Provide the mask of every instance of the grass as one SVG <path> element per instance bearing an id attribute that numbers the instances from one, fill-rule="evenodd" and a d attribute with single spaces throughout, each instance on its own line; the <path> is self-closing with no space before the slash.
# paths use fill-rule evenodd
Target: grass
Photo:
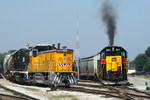
<path id="1" fill-rule="evenodd" d="M 79 100 L 75 97 L 73 98 L 70 99 L 72 100 Z"/>
<path id="2" fill-rule="evenodd" d="M 23 87 L 24 89 L 32 91 L 39 91 L 39 89 L 27 87 Z"/>
<path id="3" fill-rule="evenodd" d="M 55 98 L 71 98 L 71 100 L 79 100 L 75 97 L 77 96 L 71 95 L 59 95 L 57 96 L 52 96 Z"/>

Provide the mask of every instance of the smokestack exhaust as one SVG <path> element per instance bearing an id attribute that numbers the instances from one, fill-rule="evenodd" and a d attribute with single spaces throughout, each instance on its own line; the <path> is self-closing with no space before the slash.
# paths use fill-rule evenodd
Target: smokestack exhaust
<path id="1" fill-rule="evenodd" d="M 55 44 L 53 44 L 52 47 L 52 49 L 55 49 Z"/>
<path id="2" fill-rule="evenodd" d="M 114 45 L 114 40 L 116 33 L 116 23 L 117 19 L 116 21 L 117 17 L 116 11 L 110 2 L 107 1 L 109 0 L 107 0 L 103 3 L 102 7 L 101 12 L 102 17 L 101 15 L 102 19 L 102 20 L 105 26 L 106 26 L 108 38 L 109 40 L 109 45 L 112 46 Z"/>

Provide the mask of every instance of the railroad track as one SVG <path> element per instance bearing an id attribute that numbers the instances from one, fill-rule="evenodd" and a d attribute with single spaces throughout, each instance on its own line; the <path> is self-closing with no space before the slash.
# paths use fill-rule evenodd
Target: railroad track
<path id="1" fill-rule="evenodd" d="M 88 89 L 81 87 L 72 87 L 68 88 L 64 87 L 58 87 L 60 90 L 73 91 L 81 92 L 95 94 L 102 94 L 108 96 L 106 97 L 111 97 L 122 98 L 118 96 L 117 96 L 115 91 L 108 91 L 94 90 Z"/>
<path id="2" fill-rule="evenodd" d="M 133 89 L 123 86 L 118 87 L 114 86 L 115 87 L 109 86 L 107 86 L 105 87 L 113 91 L 117 91 L 118 92 L 120 96 L 125 96 L 129 98 L 129 100 L 131 99 L 132 100 L 138 99 L 143 100 L 150 100 L 150 95 L 145 92 L 141 91 L 138 90 L 138 91 L 134 89 Z"/>
<path id="3" fill-rule="evenodd" d="M 77 86 L 68 88 L 63 87 L 59 87 L 59 89 L 69 91 L 75 91 L 87 93 L 96 94 L 101 94 L 106 96 L 107 97 L 112 97 L 128 100 L 133 100 L 137 99 L 144 100 L 150 100 L 150 94 L 146 92 L 140 91 L 136 89 L 127 87 L 128 86 L 105 86 L 103 85 L 99 82 L 92 81 L 90 80 L 86 80 L 86 82 L 90 82 L 88 83 L 90 84 L 81 83 L 84 82 L 85 82 L 85 81 L 79 80 L 79 84 Z M 93 84 L 91 83 L 98 83 L 100 84 Z"/>
<path id="4" fill-rule="evenodd" d="M 0 100 L 39 100 L 37 99 L 22 93 L 12 90 L 1 85 L 0 84 L 0 89 L 2 89 L 12 94 L 14 95 L 12 95 L 1 93 L 0 94 Z"/>

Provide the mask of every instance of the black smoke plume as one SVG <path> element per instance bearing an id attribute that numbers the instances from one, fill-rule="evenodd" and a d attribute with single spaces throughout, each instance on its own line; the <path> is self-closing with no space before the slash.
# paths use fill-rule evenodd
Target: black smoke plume
<path id="1" fill-rule="evenodd" d="M 110 46 L 114 45 L 114 40 L 116 33 L 116 13 L 115 9 L 112 4 L 109 4 L 111 3 L 107 0 L 103 3 L 101 11 L 103 23 L 106 25 L 107 33 L 109 40 L 109 45 L 112 45 Z"/>

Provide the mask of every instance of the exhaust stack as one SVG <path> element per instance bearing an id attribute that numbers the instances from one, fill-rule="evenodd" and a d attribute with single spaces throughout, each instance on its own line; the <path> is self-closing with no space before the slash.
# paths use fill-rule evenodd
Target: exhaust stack
<path id="1" fill-rule="evenodd" d="M 53 44 L 52 47 L 52 49 L 55 49 L 55 44 Z"/>
<path id="2" fill-rule="evenodd" d="M 60 44 L 62 43 L 58 43 L 58 51 L 60 48 Z"/>

